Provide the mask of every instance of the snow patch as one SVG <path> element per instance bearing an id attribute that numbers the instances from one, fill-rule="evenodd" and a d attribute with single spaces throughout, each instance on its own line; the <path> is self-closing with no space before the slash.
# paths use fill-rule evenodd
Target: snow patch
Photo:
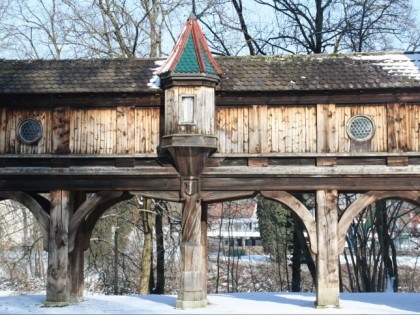
<path id="1" fill-rule="evenodd" d="M 420 81 L 420 53 L 406 54 L 397 54 L 393 54 L 373 55 L 361 55 L 353 57 L 354 59 L 365 60 L 378 61 L 373 64 L 381 67 L 390 74 L 397 76 L 401 76 Z"/>
<path id="2" fill-rule="evenodd" d="M 160 89 L 160 77 L 157 75 L 158 71 L 161 67 L 164 64 L 165 60 L 158 60 L 154 62 L 156 67 L 151 69 L 153 74 L 152 78 L 151 78 L 147 84 L 147 86 L 148 86 L 153 89 Z"/>
<path id="3" fill-rule="evenodd" d="M 92 294 L 86 294 L 82 302 L 59 308 L 55 307 L 48 308 L 43 306 L 45 299 L 45 293 L 27 294 L 17 294 L 10 292 L 0 291 L 0 314 L 7 314 L 178 314 L 307 314 L 418 314 L 420 307 L 419 293 L 398 293 L 394 294 L 378 293 L 341 293 L 340 308 L 330 309 L 316 309 L 314 303 L 316 298 L 315 293 L 262 292 L 211 294 L 208 297 L 210 304 L 205 308 L 183 310 L 175 309 L 176 296 L 170 295 L 137 295 L 120 296 Z"/>

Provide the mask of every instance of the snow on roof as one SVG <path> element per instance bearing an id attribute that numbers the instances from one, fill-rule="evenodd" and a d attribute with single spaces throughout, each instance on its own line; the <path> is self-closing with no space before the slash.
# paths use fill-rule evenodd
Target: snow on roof
<path id="1" fill-rule="evenodd" d="M 376 54 L 362 55 L 356 56 L 353 58 L 362 60 L 377 61 L 374 64 L 381 67 L 391 75 L 407 77 L 413 79 L 420 81 L 420 53 L 394 53 L 390 54 Z"/>
<path id="2" fill-rule="evenodd" d="M 164 64 L 165 60 L 156 60 L 155 63 L 156 68 L 151 68 L 152 72 L 153 72 L 153 76 L 152 76 L 147 84 L 147 86 L 148 86 L 153 89 L 160 89 L 160 78 L 157 74 L 159 70 L 162 66 Z"/>

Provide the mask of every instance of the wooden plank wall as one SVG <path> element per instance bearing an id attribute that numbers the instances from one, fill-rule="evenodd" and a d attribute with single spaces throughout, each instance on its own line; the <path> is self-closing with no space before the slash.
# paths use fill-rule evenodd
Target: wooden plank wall
<path id="1" fill-rule="evenodd" d="M 75 124 L 76 128 L 70 127 L 70 152 L 77 154 L 135 154 L 156 153 L 160 135 L 159 132 L 159 108 L 151 107 L 133 108 L 135 107 L 117 107 L 116 109 L 84 110 L 75 110 L 71 115 Z"/>
<path id="2" fill-rule="evenodd" d="M 316 110 L 314 106 L 285 106 L 281 107 L 270 107 L 268 110 L 268 128 L 267 132 L 269 139 L 268 143 L 269 147 L 269 152 L 277 153 L 278 152 L 292 153 L 313 152 L 316 148 Z"/>
<path id="3" fill-rule="evenodd" d="M 216 111 L 216 135 L 218 138 L 218 152 L 223 153 L 253 153 L 316 152 L 316 108 L 313 106 L 275 106 L 256 105 L 248 107 L 218 107 Z"/>
<path id="4" fill-rule="evenodd" d="M 52 148 L 52 115 L 51 111 L 43 110 L 45 111 L 27 110 L 18 110 L 10 111 L 3 109 L 1 131 L 4 136 L 3 144 L 0 148 L 0 153 L 32 154 L 41 154 L 51 152 Z M 17 129 L 20 121 L 25 118 L 35 118 L 42 124 L 43 130 L 42 136 L 37 145 L 30 145 L 22 143 L 18 138 L 17 133 Z"/>
<path id="5" fill-rule="evenodd" d="M 416 104 L 397 104 L 336 105 L 332 104 L 320 104 L 312 106 L 296 105 L 269 106 L 261 105 L 230 107 L 216 107 L 216 135 L 218 139 L 218 153 L 232 153 L 332 153 L 369 152 L 395 152 L 418 151 L 420 147 L 420 106 Z M 353 140 L 347 135 L 347 123 L 354 115 L 365 115 L 371 118 L 375 125 L 375 133 L 371 140 L 360 143 Z"/>
<path id="6" fill-rule="evenodd" d="M 51 153 L 68 154 L 137 154 L 156 153 L 160 137 L 160 109 L 156 107 L 144 107 L 140 108 L 130 107 L 116 107 L 118 108 L 81 109 L 57 108 L 53 110 L 13 110 L 0 109 L 0 154 L 47 154 Z M 43 127 L 43 136 L 36 145 L 25 145 L 17 139 L 17 126 L 22 119 L 31 117 L 39 120 Z"/>
<path id="7" fill-rule="evenodd" d="M 394 152 L 419 151 L 419 139 L 420 109 L 418 105 L 399 103 L 392 103 L 387 105 L 388 120 L 388 124 L 389 152 Z"/>
<path id="8" fill-rule="evenodd" d="M 225 106 L 216 107 L 215 119 L 202 115 L 207 121 L 206 133 L 213 128 L 218 139 L 218 152 L 224 154 L 232 153 L 251 154 L 278 153 L 338 153 L 361 152 L 403 152 L 420 150 L 420 104 L 410 104 L 390 103 L 385 104 L 351 105 L 319 104 L 315 105 L 292 105 L 270 106 L 262 105 L 229 107 Z M 160 107 L 136 107 L 122 106 L 113 108 L 85 109 L 60 108 L 41 110 L 20 110 L 0 109 L 0 154 L 46 154 L 51 153 L 68 154 L 139 154 L 156 153 L 160 138 Z M 375 125 L 375 134 L 371 140 L 362 144 L 355 143 L 347 134 L 347 122 L 353 116 L 362 114 L 371 117 Z M 17 139 L 17 126 L 22 119 L 31 117 L 38 119 L 43 124 L 43 134 L 41 140 L 35 145 L 24 144 Z"/>

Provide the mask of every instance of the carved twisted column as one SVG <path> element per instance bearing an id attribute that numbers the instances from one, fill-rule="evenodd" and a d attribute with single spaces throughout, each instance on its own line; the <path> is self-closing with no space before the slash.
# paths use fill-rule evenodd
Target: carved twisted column
<path id="1" fill-rule="evenodd" d="M 204 307 L 207 303 L 207 293 L 203 286 L 204 275 L 207 276 L 206 270 L 204 270 L 205 263 L 203 259 L 203 254 L 201 242 L 202 235 L 201 224 L 201 205 L 199 197 L 199 179 L 195 178 L 182 179 L 181 194 L 183 201 L 182 225 L 181 246 L 181 261 L 180 265 L 181 271 L 181 278 L 180 289 L 176 305 L 177 308 L 191 308 Z"/>
<path id="2" fill-rule="evenodd" d="M 172 135 L 163 137 L 162 142 L 162 147 L 168 150 L 173 158 L 178 171 L 181 176 L 180 189 L 180 195 L 183 204 L 182 221 L 181 250 L 181 261 L 180 265 L 181 277 L 180 287 L 176 304 L 176 308 L 197 308 L 206 306 L 208 304 L 207 297 L 207 264 L 203 249 L 206 245 L 206 231 L 202 231 L 202 219 L 201 198 L 200 194 L 201 186 L 201 174 L 204 168 L 207 157 L 216 149 L 216 138 L 211 136 L 197 135 Z"/>

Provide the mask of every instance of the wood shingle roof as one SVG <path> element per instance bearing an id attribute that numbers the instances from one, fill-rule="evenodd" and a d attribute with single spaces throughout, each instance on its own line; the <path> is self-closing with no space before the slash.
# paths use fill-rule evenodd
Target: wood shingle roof
<path id="1" fill-rule="evenodd" d="M 366 55 L 361 54 L 345 55 L 313 55 L 250 57 L 222 57 L 215 59 L 223 72 L 218 90 L 227 92 L 240 91 L 304 91 L 378 89 L 397 88 L 420 88 L 420 54 L 389 53 Z M 162 64 L 163 60 L 151 59 L 93 59 L 89 60 L 36 60 L 32 61 L 12 60 L 0 60 L 0 94 L 68 93 L 155 93 L 159 87 L 159 80 L 155 73 Z"/>

